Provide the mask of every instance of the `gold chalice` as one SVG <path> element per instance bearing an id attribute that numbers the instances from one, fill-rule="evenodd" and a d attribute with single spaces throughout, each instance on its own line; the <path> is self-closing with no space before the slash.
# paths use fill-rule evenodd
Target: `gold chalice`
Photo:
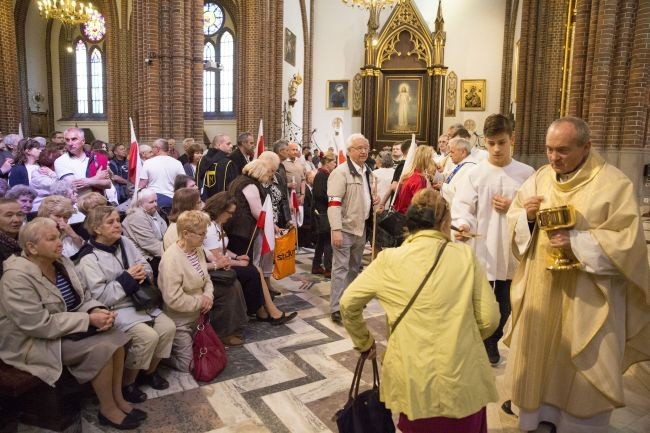
<path id="1" fill-rule="evenodd" d="M 548 233 L 548 232 L 561 229 L 568 229 L 573 228 L 576 222 L 575 211 L 573 207 L 569 205 L 566 205 L 557 207 L 540 210 L 537 214 L 537 222 L 540 228 Z M 550 255 L 554 260 L 553 264 L 547 267 L 548 270 L 561 271 L 566 270 L 581 269 L 582 265 L 575 257 L 570 249 L 556 248 L 550 248 Z"/>

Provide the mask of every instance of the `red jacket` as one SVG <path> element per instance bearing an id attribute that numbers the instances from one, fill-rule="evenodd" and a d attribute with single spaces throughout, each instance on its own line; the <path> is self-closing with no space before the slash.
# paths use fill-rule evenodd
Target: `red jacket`
<path id="1" fill-rule="evenodd" d="M 395 210 L 405 215 L 414 195 L 420 190 L 427 187 L 427 179 L 416 169 L 412 175 L 400 184 L 398 194 L 393 206 Z"/>

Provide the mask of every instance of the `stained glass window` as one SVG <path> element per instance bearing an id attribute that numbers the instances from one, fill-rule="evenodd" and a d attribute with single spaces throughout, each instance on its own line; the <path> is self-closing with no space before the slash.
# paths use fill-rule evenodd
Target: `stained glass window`
<path id="1" fill-rule="evenodd" d="M 220 78 L 220 112 L 233 112 L 234 64 L 234 43 L 232 34 L 227 31 L 222 34 L 220 41 L 220 61 L 221 65 Z"/>
<path id="2" fill-rule="evenodd" d="M 209 36 L 216 34 L 222 27 L 224 22 L 224 13 L 221 7 L 214 3 L 204 3 L 204 22 L 203 29 L 204 35 Z"/>
<path id="3" fill-rule="evenodd" d="M 81 39 L 77 42 L 75 51 L 76 77 L 77 108 L 77 113 L 82 114 L 86 114 L 89 112 L 88 99 L 88 89 L 87 66 L 87 52 L 85 43 Z"/>
<path id="4" fill-rule="evenodd" d="M 99 49 L 93 48 L 91 51 L 90 59 L 91 85 L 91 90 L 92 112 L 95 114 L 102 114 L 104 105 L 103 84 L 103 72 L 102 55 Z"/>
<path id="5" fill-rule="evenodd" d="M 97 13 L 89 21 L 82 25 L 82 32 L 87 39 L 92 42 L 97 42 L 101 41 L 104 37 L 106 32 L 106 27 L 105 20 L 102 14 Z"/>
<path id="6" fill-rule="evenodd" d="M 203 110 L 205 112 L 216 112 L 216 72 L 212 70 L 204 70 L 203 75 L 204 79 Z M 215 46 L 210 42 L 206 42 L 204 46 L 204 60 L 208 62 L 216 62 L 216 55 Z"/>

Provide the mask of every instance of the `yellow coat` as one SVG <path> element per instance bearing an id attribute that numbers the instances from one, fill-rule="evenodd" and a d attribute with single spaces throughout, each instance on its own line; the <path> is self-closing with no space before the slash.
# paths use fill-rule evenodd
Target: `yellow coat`
<path id="1" fill-rule="evenodd" d="M 498 304 L 482 269 L 468 246 L 449 242 L 436 269 L 390 339 L 383 362 L 381 380 L 381 400 L 395 413 L 404 413 L 411 420 L 438 416 L 460 418 L 471 415 L 498 398 L 493 375 L 482 340 L 494 333 L 499 321 Z M 399 316 L 426 275 L 445 239 L 440 232 L 433 230 L 422 230 L 408 237 L 401 247 L 382 251 L 370 265 L 346 290 L 340 302 L 344 324 L 358 350 L 365 351 L 374 343 L 362 317 L 363 307 L 373 298 L 377 298 L 386 312 L 389 327 Z"/>

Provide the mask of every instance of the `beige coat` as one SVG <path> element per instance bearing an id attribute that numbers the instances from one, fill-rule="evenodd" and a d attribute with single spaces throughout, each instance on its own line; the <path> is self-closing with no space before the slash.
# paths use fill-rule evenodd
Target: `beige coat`
<path id="1" fill-rule="evenodd" d="M 204 275 L 203 279 L 194 268 L 186 256 L 185 252 L 174 242 L 164 252 L 159 267 L 158 286 L 162 293 L 164 301 L 164 312 L 178 325 L 184 325 L 192 323 L 198 318 L 201 304 L 201 296 L 204 295 L 213 300 L 213 286 L 208 273 L 205 255 L 202 248 L 196 249 Z"/>
<path id="2" fill-rule="evenodd" d="M 103 305 L 90 297 L 90 292 L 84 289 L 70 260 L 62 256 L 60 260 L 67 272 L 73 287 L 82 301 L 77 311 L 68 312 L 63 298 L 58 288 L 45 277 L 38 266 L 24 257 L 12 256 L 4 262 L 4 274 L 0 282 L 0 358 L 6 363 L 35 376 L 52 386 L 62 374 L 61 338 L 68 334 L 87 331 L 90 325 L 88 310 Z"/>
<path id="3" fill-rule="evenodd" d="M 162 224 L 160 224 L 160 238 L 158 237 L 154 226 L 155 222 L 152 217 L 145 212 L 142 208 L 135 208 L 125 219 L 122 224 L 124 235 L 134 242 L 136 247 L 145 258 L 149 260 L 155 257 L 161 257 L 163 249 L 162 237 L 167 229 L 167 224 L 159 214 L 157 217 Z"/>
<path id="4" fill-rule="evenodd" d="M 362 236 L 364 232 L 366 216 L 365 212 L 365 201 L 364 182 L 362 176 L 354 167 L 348 158 L 347 162 L 340 165 L 330 174 L 327 184 L 327 194 L 331 204 L 340 201 L 340 206 L 334 205 L 328 206 L 328 212 L 327 212 L 331 230 L 340 230 L 358 236 Z M 372 176 L 371 171 L 367 168 L 366 173 L 368 177 L 368 185 L 373 184 L 371 180 Z"/>

